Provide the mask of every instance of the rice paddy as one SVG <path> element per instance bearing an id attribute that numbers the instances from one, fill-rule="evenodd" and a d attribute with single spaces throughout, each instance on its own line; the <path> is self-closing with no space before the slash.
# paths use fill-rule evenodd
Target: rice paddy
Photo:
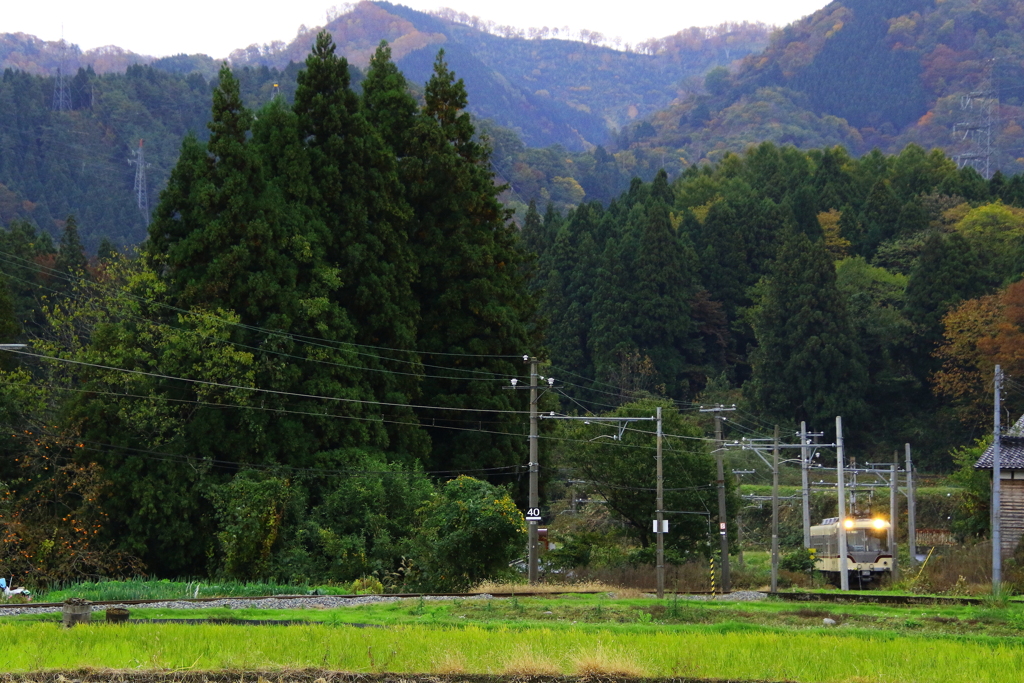
<path id="1" fill-rule="evenodd" d="M 627 632 L 568 629 L 400 626 L 361 629 L 315 624 L 279 628 L 226 625 L 131 624 L 126 626 L 102 625 L 64 629 L 54 623 L 9 623 L 0 624 L 0 671 L 17 672 L 95 668 L 171 670 L 274 670 L 315 668 L 366 673 L 394 673 L 613 676 L 618 677 L 688 677 L 819 682 L 915 681 L 923 683 L 974 683 L 1018 680 L 1024 665 L 1024 645 L 1017 639 L 959 640 L 820 632 L 773 633 L 733 626 L 696 627 L 668 632 L 652 628 Z"/>

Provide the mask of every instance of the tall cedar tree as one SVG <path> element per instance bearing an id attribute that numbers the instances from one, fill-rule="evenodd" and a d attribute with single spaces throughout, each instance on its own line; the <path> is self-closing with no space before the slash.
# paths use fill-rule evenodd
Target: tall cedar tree
<path id="1" fill-rule="evenodd" d="M 476 139 L 469 114 L 465 112 L 467 97 L 464 83 L 449 70 L 442 50 L 435 61 L 433 74 L 425 89 L 425 104 L 405 139 L 406 155 L 401 161 L 401 174 L 412 215 L 409 232 L 420 274 L 412 291 L 422 314 L 418 342 L 426 368 L 424 403 L 457 410 L 423 410 L 420 417 L 432 434 L 432 467 L 443 469 L 465 469 L 514 466 L 524 462 L 524 424 L 520 416 L 503 412 L 526 407 L 522 392 L 501 390 L 510 375 L 524 375 L 523 354 L 540 354 L 541 330 L 537 320 L 537 301 L 526 286 L 523 263 L 528 258 L 519 248 L 517 229 L 497 198 L 502 188 L 495 184 L 487 146 Z M 465 408 L 491 410 L 495 412 L 465 413 Z M 469 425 L 467 418 L 478 431 L 459 431 Z"/>
<path id="2" fill-rule="evenodd" d="M 697 271 L 696 256 L 687 241 L 681 240 L 672 227 L 668 202 L 658 199 L 657 191 L 660 185 L 667 188 L 665 175 L 662 170 L 654 180 L 651 200 L 646 208 L 645 223 L 640 238 L 640 259 L 635 268 L 638 295 L 634 312 L 634 333 L 637 346 L 651 357 L 668 394 L 675 398 L 692 396 L 691 373 L 700 365 L 702 351 L 690 305 L 696 290 Z"/>
<path id="3" fill-rule="evenodd" d="M 752 312 L 752 322 L 759 346 L 750 355 L 753 375 L 746 387 L 756 406 L 766 415 L 793 423 L 802 420 L 823 426 L 839 415 L 852 419 L 863 414 L 867 378 L 865 358 L 856 341 L 846 305 L 837 287 L 835 269 L 821 241 L 812 242 L 802 233 L 790 233 L 783 243 L 768 276 L 761 286 L 761 296 Z"/>
<path id="4" fill-rule="evenodd" d="M 368 348 L 361 349 L 363 362 L 372 371 L 365 376 L 378 400 L 394 404 L 407 403 L 418 394 L 421 368 L 415 353 L 418 303 L 410 288 L 418 270 L 406 229 L 411 214 L 401 187 L 395 155 L 361 109 L 359 97 L 351 90 L 347 59 L 339 56 L 329 32 L 319 32 L 304 70 L 299 75 L 294 105 L 300 138 L 305 141 L 314 188 L 315 218 L 325 226 L 322 259 L 337 266 L 342 287 L 335 293 L 355 325 L 355 342 Z M 426 455 L 426 444 L 413 425 L 415 418 L 408 410 L 396 406 L 388 411 L 392 417 L 388 422 L 392 449 L 416 456 Z M 388 98 L 375 83 L 383 79 L 388 87 L 402 88 L 405 80 L 380 73 L 389 62 L 378 52 L 370 78 L 374 101 L 384 100 L 373 115 L 383 127 L 394 122 L 381 119 L 388 104 L 401 103 L 401 98 Z"/>
<path id="5" fill-rule="evenodd" d="M 553 365 L 583 378 L 594 377 L 593 348 L 593 298 L 600 281 L 599 269 L 600 259 L 593 235 L 603 212 L 599 203 L 581 204 L 560 228 L 552 246 L 544 260 L 547 269 L 543 308 L 550 320 L 547 332 L 547 343 Z"/>

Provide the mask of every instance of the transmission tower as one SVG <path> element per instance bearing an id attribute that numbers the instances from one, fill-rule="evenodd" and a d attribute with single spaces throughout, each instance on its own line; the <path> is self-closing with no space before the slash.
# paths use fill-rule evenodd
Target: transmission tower
<path id="1" fill-rule="evenodd" d="M 137 205 L 143 216 L 145 222 L 148 227 L 149 215 L 146 176 L 145 170 L 147 166 L 144 159 L 144 153 L 143 140 L 140 139 L 138 148 L 133 154 L 133 158 L 128 162 L 136 166 L 134 189 L 137 201 Z"/>
<path id="2" fill-rule="evenodd" d="M 56 111 L 68 111 L 72 109 L 71 99 L 69 86 L 65 75 L 66 57 L 66 44 L 62 36 L 61 43 L 61 48 L 60 65 L 58 66 L 54 88 L 52 109 Z"/>
<path id="3" fill-rule="evenodd" d="M 990 64 L 987 82 L 980 88 L 961 97 L 961 109 L 965 120 L 955 123 L 953 129 L 954 136 L 959 138 L 961 152 L 953 156 L 959 168 L 971 166 L 987 180 L 991 178 L 992 157 L 994 152 L 992 143 L 993 129 L 999 106 L 999 94 L 993 83 L 992 64 Z"/>

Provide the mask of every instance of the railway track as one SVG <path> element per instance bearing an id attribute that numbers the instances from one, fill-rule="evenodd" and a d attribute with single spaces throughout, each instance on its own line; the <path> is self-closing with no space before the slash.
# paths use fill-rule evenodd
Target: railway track
<path id="1" fill-rule="evenodd" d="M 862 593 L 826 593 L 781 591 L 769 595 L 782 600 L 796 602 L 866 603 L 900 605 L 978 605 L 986 603 L 984 598 L 968 597 L 901 595 Z M 247 601 L 270 600 L 314 600 L 319 597 L 350 599 L 371 597 L 366 594 L 336 594 L 308 595 L 289 594 L 285 595 L 251 596 L 233 596 L 91 601 L 94 607 L 117 605 L 142 606 L 152 604 L 171 602 L 205 603 L 226 600 Z M 398 598 L 473 598 L 482 595 L 490 595 L 496 598 L 551 596 L 559 593 L 532 591 L 520 592 L 482 593 L 418 593 L 384 594 L 379 597 Z M 63 606 L 63 602 L 31 602 L 27 603 L 0 603 L 0 615 L 7 609 L 58 608 Z M 707 591 L 695 591 L 678 594 L 692 596 L 713 594 Z M 570 591 L 574 594 L 595 595 L 605 591 Z"/>
<path id="2" fill-rule="evenodd" d="M 497 598 L 528 597 L 555 595 L 557 593 L 545 592 L 518 592 L 486 593 L 414 593 L 392 594 L 320 594 L 308 595 L 290 594 L 258 596 L 237 596 L 161 598 L 155 599 L 90 601 L 93 606 L 128 605 L 142 605 L 171 602 L 186 602 L 199 603 L 226 600 L 251 601 L 276 599 L 283 600 L 313 600 L 324 597 L 347 599 L 374 597 L 401 598 L 458 597 L 472 598 L 482 595 L 490 595 Z M 0 603 L 0 615 L 3 609 L 50 608 L 63 606 L 63 602 L 30 602 L 28 603 Z M 605 591 L 571 591 L 575 594 L 597 594 Z"/>
<path id="3" fill-rule="evenodd" d="M 863 593 L 818 593 L 796 592 L 776 592 L 774 597 L 784 600 L 802 602 L 831 602 L 836 603 L 847 602 L 900 605 L 979 605 L 985 603 L 986 598 L 941 596 L 899 595 Z"/>

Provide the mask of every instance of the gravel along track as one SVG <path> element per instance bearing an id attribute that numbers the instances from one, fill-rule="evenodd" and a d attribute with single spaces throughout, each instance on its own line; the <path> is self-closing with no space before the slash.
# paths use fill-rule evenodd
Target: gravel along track
<path id="1" fill-rule="evenodd" d="M 327 609 L 379 603 L 385 603 L 420 598 L 402 598 L 383 595 L 370 595 L 355 597 L 341 597 L 326 595 L 318 596 L 301 596 L 286 598 L 234 599 L 230 598 L 200 602 L 181 600 L 147 603 L 143 605 L 133 604 L 111 604 L 95 605 L 94 609 L 98 611 L 119 607 L 129 609 L 178 609 L 182 610 L 220 608 L 226 607 L 232 609 Z M 4 616 L 30 613 L 34 614 L 63 611 L 61 606 L 37 607 L 28 604 L 18 607 L 7 607 L 0 612 L 0 616 Z M 494 597 L 488 594 L 480 594 L 472 597 L 438 596 L 423 596 L 424 600 L 484 599 Z"/>
<path id="2" fill-rule="evenodd" d="M 140 604 L 98 604 L 93 607 L 97 611 L 113 608 L 140 609 L 164 609 L 187 610 L 216 608 L 245 609 L 328 609 L 409 600 L 417 600 L 421 598 L 398 597 L 383 595 L 369 595 L 354 597 L 344 597 L 322 595 L 281 598 L 235 599 L 229 598 L 207 601 L 176 600 Z M 702 601 L 708 600 L 737 602 L 765 600 L 767 593 L 752 591 L 736 591 L 725 596 L 679 594 L 679 599 Z M 0 617 L 29 613 L 61 612 L 62 606 L 34 606 L 26 604 L 18 607 L 6 606 L 0 613 Z M 423 600 L 474 600 L 495 598 L 490 594 L 480 594 L 472 596 L 423 596 Z"/>

